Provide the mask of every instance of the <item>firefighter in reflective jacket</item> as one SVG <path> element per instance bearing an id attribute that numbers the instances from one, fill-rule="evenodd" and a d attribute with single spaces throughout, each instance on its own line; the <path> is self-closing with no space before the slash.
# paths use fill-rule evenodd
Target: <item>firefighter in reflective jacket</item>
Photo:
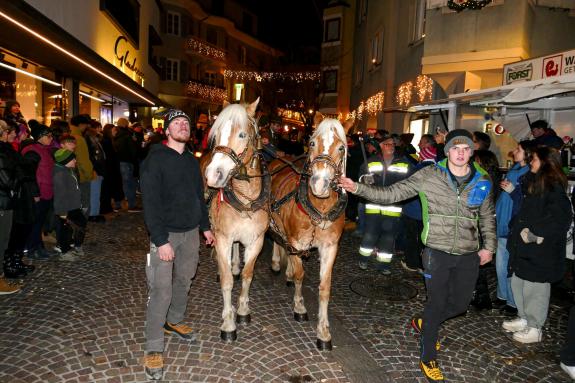
<path id="1" fill-rule="evenodd" d="M 396 203 L 392 205 L 383 205 L 367 202 L 365 208 L 366 216 L 364 233 L 359 251 L 359 266 L 363 271 L 368 268 L 370 257 L 376 248 L 376 263 L 378 271 L 385 275 L 391 274 L 390 265 L 393 256 L 394 244 L 402 210 L 402 204 Z M 411 164 L 405 156 L 396 155 L 394 141 L 391 136 L 385 136 L 379 143 L 381 152 L 369 157 L 360 170 L 360 182 L 382 186 L 388 186 L 404 179 L 411 175 L 413 169 Z"/>

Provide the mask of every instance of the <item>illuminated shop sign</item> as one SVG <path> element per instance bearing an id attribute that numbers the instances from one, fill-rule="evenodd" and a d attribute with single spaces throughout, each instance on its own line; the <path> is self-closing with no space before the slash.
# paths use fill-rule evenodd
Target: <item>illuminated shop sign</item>
<path id="1" fill-rule="evenodd" d="M 126 67 L 131 70 L 137 75 L 142 78 L 144 77 L 143 71 L 136 65 L 137 59 L 136 57 L 131 58 L 129 49 L 128 40 L 125 36 L 121 35 L 116 39 L 114 47 L 115 58 L 119 61 L 119 65 L 122 67 Z"/>

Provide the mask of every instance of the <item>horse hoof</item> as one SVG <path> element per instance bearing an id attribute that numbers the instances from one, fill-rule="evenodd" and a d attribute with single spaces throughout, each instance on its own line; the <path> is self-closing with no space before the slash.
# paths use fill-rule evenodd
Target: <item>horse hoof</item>
<path id="1" fill-rule="evenodd" d="M 241 315 L 237 314 L 239 315 L 236 315 L 236 323 L 241 324 L 249 324 L 251 321 L 251 314 Z"/>
<path id="2" fill-rule="evenodd" d="M 294 317 L 295 321 L 300 322 L 305 322 L 309 321 L 309 318 L 307 313 L 300 313 L 294 312 Z"/>
<path id="3" fill-rule="evenodd" d="M 331 351 L 332 349 L 332 344 L 331 340 L 329 341 L 322 341 L 322 340 L 318 338 L 316 344 L 318 350 L 323 351 Z"/>
<path id="4" fill-rule="evenodd" d="M 293 281 L 286 281 L 286 286 L 289 287 L 294 287 L 295 285 Z"/>
<path id="5" fill-rule="evenodd" d="M 236 274 L 238 275 L 233 275 L 234 282 L 235 281 L 239 281 L 241 278 L 241 274 Z"/>
<path id="6" fill-rule="evenodd" d="M 280 275 L 281 271 L 282 270 L 274 270 L 274 269 L 270 267 L 270 269 L 273 275 L 278 276 Z"/>
<path id="7" fill-rule="evenodd" d="M 236 330 L 230 331 L 225 331 L 221 330 L 220 336 L 223 341 L 228 342 L 232 342 L 236 340 L 237 338 L 237 334 Z"/>

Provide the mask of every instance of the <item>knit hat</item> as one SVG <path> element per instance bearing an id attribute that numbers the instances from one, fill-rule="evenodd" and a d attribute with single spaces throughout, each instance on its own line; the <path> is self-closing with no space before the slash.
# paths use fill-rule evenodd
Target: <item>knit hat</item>
<path id="1" fill-rule="evenodd" d="M 180 110 L 174 109 L 170 109 L 165 112 L 164 117 L 164 121 L 163 128 L 165 132 L 173 120 L 179 117 L 182 117 L 187 119 L 189 124 L 191 125 L 191 121 L 188 115 L 182 111 Z"/>
<path id="2" fill-rule="evenodd" d="M 433 146 L 427 146 L 429 147 L 422 148 L 419 153 L 419 156 L 422 161 L 425 160 L 434 160 L 436 159 L 437 151 L 435 147 Z"/>
<path id="3" fill-rule="evenodd" d="M 54 154 L 54 158 L 57 163 L 64 166 L 65 165 L 71 161 L 76 158 L 75 154 L 72 152 L 66 149 L 58 149 Z"/>
<path id="4" fill-rule="evenodd" d="M 69 141 L 76 142 L 76 138 L 75 137 L 71 135 L 66 133 L 61 136 L 60 135 L 59 142 L 62 143 Z"/>
<path id="5" fill-rule="evenodd" d="M 44 136 L 51 134 L 51 132 L 49 128 L 45 125 L 40 123 L 35 120 L 29 120 L 29 125 L 31 129 L 31 135 L 35 142 L 36 141 L 37 141 Z"/>
<path id="6" fill-rule="evenodd" d="M 456 129 L 449 132 L 446 137 L 444 151 L 445 155 L 447 155 L 451 147 L 456 145 L 465 144 L 469 145 L 471 151 L 471 155 L 473 155 L 474 147 L 473 138 L 472 134 L 468 131 L 464 129 Z"/>

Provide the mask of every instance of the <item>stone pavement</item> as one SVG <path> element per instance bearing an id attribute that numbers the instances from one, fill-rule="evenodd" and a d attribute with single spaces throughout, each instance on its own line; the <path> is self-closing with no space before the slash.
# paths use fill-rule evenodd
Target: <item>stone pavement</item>
<path id="1" fill-rule="evenodd" d="M 372 271 L 360 272 L 353 257 L 359 242 L 346 231 L 342 240 L 333 275 L 332 296 L 329 309 L 334 351 L 321 353 L 315 349 L 317 309 L 318 263 L 315 253 L 305 263 L 304 295 L 310 318 L 310 322 L 300 323 L 294 321 L 291 307 L 293 288 L 287 287 L 282 276 L 274 276 L 269 269 L 271 259 L 269 243 L 259 257 L 250 296 L 251 324 L 238 326 L 238 340 L 231 345 L 220 341 L 221 297 L 215 264 L 208 249 L 202 248 L 201 266 L 192 286 L 187 318 L 199 335 L 199 343 L 192 345 L 168 335 L 165 355 L 168 366 L 164 376 L 167 382 L 424 382 L 418 367 L 418 339 L 409 327 L 410 316 L 421 311 L 425 296 L 422 280 L 417 274 L 408 274 L 394 261 L 392 278 L 385 278 Z M 25 279 L 25 287 L 20 293 L 0 298 L 0 383 L 36 382 L 146 382 L 142 366 L 143 348 L 144 311 L 146 303 L 145 262 L 148 245 L 142 214 L 121 213 L 104 224 L 90 224 L 85 247 L 86 255 L 74 263 L 51 260 L 37 263 L 37 271 Z M 502 316 L 495 312 L 481 313 L 472 312 L 447 322 L 440 333 L 442 345 L 439 361 L 449 382 L 565 382 L 569 379 L 558 367 L 558 351 L 565 338 L 568 304 L 554 297 L 542 344 L 525 346 L 514 343 L 501 329 Z M 408 301 L 386 300 L 386 293 L 402 286 L 418 294 Z M 234 286 L 234 300 L 238 298 L 238 282 Z M 493 271 L 489 285 L 495 286 Z"/>

